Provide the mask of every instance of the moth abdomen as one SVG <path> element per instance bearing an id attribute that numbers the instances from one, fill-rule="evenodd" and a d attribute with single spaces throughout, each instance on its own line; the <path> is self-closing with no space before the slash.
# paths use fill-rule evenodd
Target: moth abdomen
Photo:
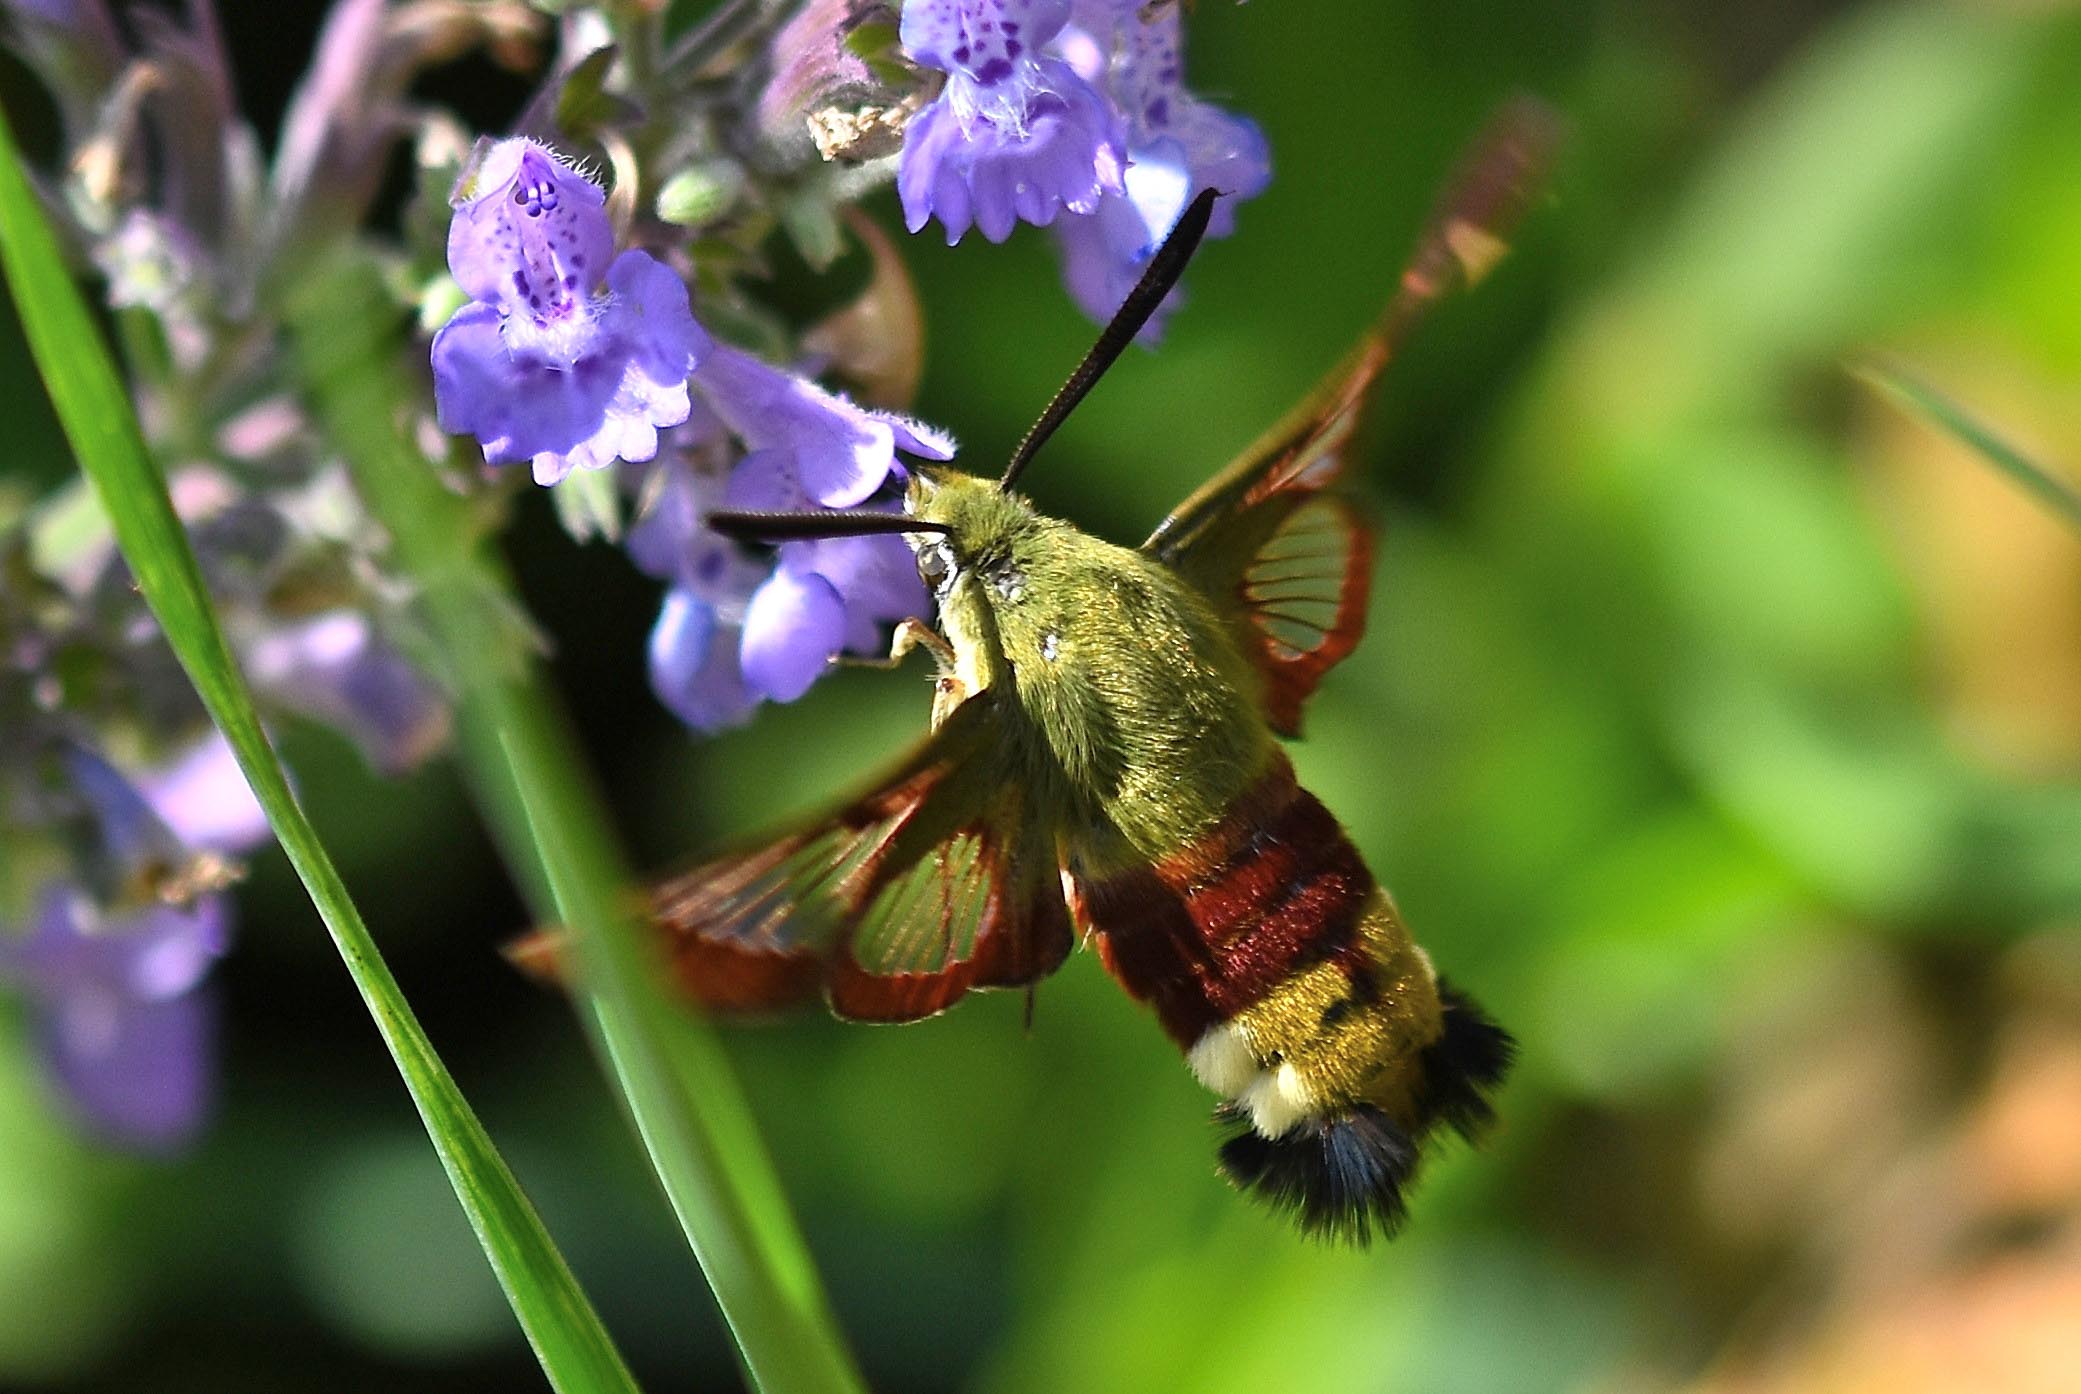
<path id="1" fill-rule="evenodd" d="M 1405 1217 L 1405 1196 L 1436 1129 L 1446 1127 L 1472 1142 L 1494 1119 L 1487 1092 L 1502 1081 L 1514 1053 L 1514 1041 L 1466 996 L 1440 982 L 1437 989 L 1441 1030 L 1409 1063 L 1415 1077 L 1403 1081 L 1390 1061 L 1374 1081 L 1370 1097 L 1330 1104 L 1267 1136 L 1263 1114 L 1249 1097 L 1217 1106 L 1216 1119 L 1235 1128 L 1220 1147 L 1220 1169 L 1234 1185 L 1293 1217 L 1304 1231 L 1320 1237 L 1360 1244 L 1395 1233 Z M 1337 999 L 1325 1016 L 1347 1017 L 1379 1007 L 1356 996 Z"/>

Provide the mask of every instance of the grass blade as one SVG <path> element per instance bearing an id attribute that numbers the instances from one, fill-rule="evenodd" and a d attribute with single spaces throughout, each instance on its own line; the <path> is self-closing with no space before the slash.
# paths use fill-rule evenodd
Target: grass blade
<path id="1" fill-rule="evenodd" d="M 2081 490 L 2025 455 L 1959 403 L 1895 366 L 1869 361 L 1852 368 L 1853 373 L 1915 414 L 1972 449 L 2075 528 L 2081 530 Z"/>
<path id="2" fill-rule="evenodd" d="M 383 294 L 376 269 L 339 260 L 302 278 L 290 317 L 308 393 L 392 542 L 397 568 L 413 582 L 451 677 L 462 694 L 462 753 L 474 792 L 538 918 L 570 927 L 597 1049 L 617 1079 L 660 1182 L 704 1270 L 754 1383 L 773 1394 L 852 1394 L 864 1387 L 725 1055 L 708 1025 L 663 993 L 661 967 L 632 917 L 629 869 L 607 830 L 612 827 L 554 698 L 511 638 L 512 585 L 486 547 L 470 502 L 445 488 L 392 409 L 414 389 L 401 378 L 397 338 L 354 312 Z"/>
<path id="3" fill-rule="evenodd" d="M 215 618 L 192 552 L 137 424 L 129 398 L 25 175 L 4 116 L 0 116 L 0 255 L 33 352 L 72 447 L 105 506 L 140 589 L 217 725 L 224 732 L 287 855 L 317 908 L 403 1077 L 449 1179 L 543 1368 L 558 1391 L 633 1391 L 636 1386 L 561 1254 L 416 1021 L 310 824 L 297 805 Z"/>

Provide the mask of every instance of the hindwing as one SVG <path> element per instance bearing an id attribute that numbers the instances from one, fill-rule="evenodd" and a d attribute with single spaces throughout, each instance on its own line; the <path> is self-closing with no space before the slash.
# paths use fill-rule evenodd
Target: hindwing
<path id="1" fill-rule="evenodd" d="M 696 1001 L 725 1010 L 773 1010 L 824 995 L 839 1016 L 868 1021 L 910 1021 L 941 1011 L 972 989 L 1029 985 L 1058 967 L 1073 945 L 1052 833 L 1028 815 L 1019 784 L 1003 766 L 1002 709 L 987 691 L 969 699 L 866 794 L 794 833 L 674 877 L 655 888 L 650 906 L 680 984 Z"/>

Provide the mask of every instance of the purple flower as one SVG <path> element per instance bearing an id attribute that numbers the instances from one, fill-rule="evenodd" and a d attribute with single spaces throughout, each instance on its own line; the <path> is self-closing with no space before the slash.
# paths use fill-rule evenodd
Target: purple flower
<path id="1" fill-rule="evenodd" d="M 944 91 L 909 123 L 899 167 L 898 188 L 908 228 L 914 233 L 936 214 L 953 244 L 974 224 L 992 242 L 1004 241 L 1018 220 L 1046 226 L 1063 210 L 1089 214 L 1104 195 L 1120 193 L 1126 146 L 1119 117 L 1106 99 L 1062 58 L 1042 51 L 1069 20 L 1069 0 L 909 0 L 901 14 L 900 41 L 913 61 L 948 73 Z"/>
<path id="2" fill-rule="evenodd" d="M 601 190 L 536 142 L 511 138 L 489 147 L 458 190 L 448 247 L 449 270 L 472 299 L 435 336 L 432 353 L 439 421 L 445 431 L 475 435 L 491 464 L 530 462 L 537 483 L 553 484 L 574 468 L 601 468 L 618 459 L 643 462 L 656 455 L 659 429 L 684 423 L 690 410 L 687 380 L 711 342 L 692 316 L 685 286 L 667 267 L 641 250 L 615 255 Z"/>
<path id="3" fill-rule="evenodd" d="M 1184 87 L 1180 7 L 1165 5 L 1145 19 L 1141 8 L 1128 0 L 1087 0 L 1077 8 L 1078 26 L 1064 31 L 1061 50 L 1095 82 L 1101 82 L 1125 116 L 1129 161 L 1122 190 L 1107 194 L 1097 208 L 1054 224 L 1068 289 L 1086 313 L 1103 322 L 1117 309 L 1186 205 L 1201 189 L 1214 188 L 1228 196 L 1216 203 L 1207 236 L 1223 238 L 1234 231 L 1236 204 L 1263 191 L 1270 179 L 1269 148 L 1256 124 L 1196 99 Z M 1161 313 L 1143 331 L 1148 340 L 1161 333 Z M 1174 311 L 1180 300 L 1175 291 L 1162 309 Z"/>
<path id="4" fill-rule="evenodd" d="M 202 979 L 227 946 L 229 913 L 224 896 L 205 895 L 186 907 L 158 905 L 105 914 L 80 886 L 61 879 L 46 888 L 25 932 L 0 932 L 0 978 L 23 988 L 33 1005 L 44 1065 L 63 1098 L 85 1125 L 115 1144 L 152 1153 L 174 1149 L 191 1138 L 209 1110 L 215 1075 L 215 1017 Z"/>
<path id="5" fill-rule="evenodd" d="M 859 406 L 742 352 L 718 346 L 694 377 L 703 411 L 674 437 L 676 449 L 647 484 L 645 509 L 627 536 L 630 553 L 641 569 L 672 583 L 650 641 L 650 674 L 661 701 L 692 726 L 709 731 L 745 720 L 762 700 L 791 701 L 801 696 L 840 653 L 873 654 L 882 649 L 886 624 L 926 612 L 928 601 L 906 544 L 891 535 L 787 543 L 774 554 L 755 554 L 707 529 L 701 520 L 712 507 L 783 511 L 867 504 L 902 474 L 898 451 L 935 460 L 951 458 L 954 443 L 921 423 Z M 720 437 L 723 426 L 748 449 L 725 474 Z"/>
<path id="6" fill-rule="evenodd" d="M 661 702 L 681 720 L 701 731 L 715 731 L 742 723 L 754 711 L 760 699 L 745 685 L 741 663 L 742 625 L 726 623 L 717 608 L 680 588 L 669 591 L 650 638 L 648 660 L 650 681 Z"/>
<path id="7" fill-rule="evenodd" d="M 137 781 L 137 791 L 171 833 L 189 848 L 229 854 L 243 852 L 264 841 L 271 831 L 265 814 L 247 781 L 226 738 L 214 729 L 191 748 L 161 768 L 145 772 Z"/>
<path id="8" fill-rule="evenodd" d="M 673 437 L 675 448 L 640 485 L 645 496 L 642 512 L 628 530 L 625 544 L 637 567 L 715 606 L 743 600 L 762 581 L 770 566 L 743 547 L 702 525 L 708 510 L 722 506 L 728 485 L 712 450 L 691 449 L 684 428 Z"/>
<path id="9" fill-rule="evenodd" d="M 213 733 L 180 758 L 134 783 L 89 749 L 69 747 L 62 762 L 81 805 L 95 822 L 98 846 L 89 867 L 103 899 L 66 874 L 47 882 L 25 927 L 0 926 L 0 981 L 22 990 L 32 1003 L 44 1066 L 61 1096 L 86 1126 L 117 1145 L 145 1151 L 166 1151 L 188 1141 L 206 1114 L 214 1082 L 214 1006 L 202 983 L 229 943 L 230 909 L 227 897 L 208 891 L 183 904 L 160 903 L 196 852 L 241 850 L 267 831 L 254 799 L 222 739 Z"/>
<path id="10" fill-rule="evenodd" d="M 803 695 L 841 652 L 872 654 L 884 646 L 882 623 L 925 612 L 927 599 L 907 549 L 899 537 L 878 536 L 782 547 L 777 564 L 743 597 L 708 598 L 680 585 L 668 592 L 649 643 L 651 684 L 667 707 L 697 729 L 711 731 L 745 721 L 762 700 L 793 701 Z"/>
<path id="11" fill-rule="evenodd" d="M 375 768 L 392 775 L 412 769 L 445 744 L 452 724 L 449 707 L 433 683 L 377 634 L 366 614 L 344 608 L 272 629 L 245 646 L 245 659 L 255 687 L 279 705 L 334 727 L 353 740 Z"/>
<path id="12" fill-rule="evenodd" d="M 766 459 L 766 474 L 797 492 L 778 491 L 755 502 L 732 491 L 734 507 L 847 507 L 861 503 L 879 489 L 896 465 L 897 449 L 940 462 L 952 458 L 955 446 L 950 438 L 928 426 L 892 413 L 862 408 L 804 378 L 773 367 L 744 352 L 719 346 L 702 365 L 693 380 L 708 407 L 752 453 L 777 452 Z"/>

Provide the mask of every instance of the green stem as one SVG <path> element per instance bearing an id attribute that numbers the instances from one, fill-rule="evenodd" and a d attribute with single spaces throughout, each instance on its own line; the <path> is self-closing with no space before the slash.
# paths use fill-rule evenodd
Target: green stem
<path id="1" fill-rule="evenodd" d="M 393 341 L 371 331 L 355 308 L 381 292 L 365 271 L 337 265 L 307 281 L 291 311 L 300 368 L 329 432 L 347 456 L 373 512 L 391 534 L 395 564 L 418 588 L 427 618 L 462 696 L 463 757 L 477 797 L 538 917 L 569 926 L 596 1043 L 617 1078 L 661 1182 L 728 1321 L 749 1374 L 764 1390 L 844 1393 L 864 1388 L 732 1071 L 712 1031 L 689 1008 L 664 996 L 663 969 L 634 914 L 629 872 L 609 833 L 611 823 L 552 696 L 497 617 L 511 613 L 512 588 L 500 565 L 481 545 L 467 501 L 447 489 L 397 424 L 394 406 L 412 395 L 396 370 Z"/>

